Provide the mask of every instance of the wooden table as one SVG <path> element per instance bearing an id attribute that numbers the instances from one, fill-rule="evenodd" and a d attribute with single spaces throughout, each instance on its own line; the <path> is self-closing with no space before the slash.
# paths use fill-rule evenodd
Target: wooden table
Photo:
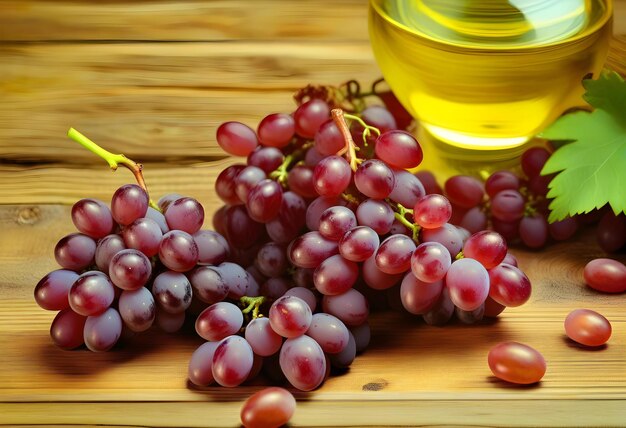
<path id="1" fill-rule="evenodd" d="M 145 165 L 145 175 L 154 196 L 174 191 L 199 198 L 210 214 L 219 206 L 212 187 L 217 173 L 229 162 L 214 142 L 215 127 L 222 121 L 236 119 L 254 126 L 265 113 L 293 110 L 292 92 L 308 83 L 337 84 L 353 77 L 367 83 L 380 76 L 367 43 L 366 0 L 233 0 L 197 1 L 191 0 L 89 1 L 0 0 L 0 278 L 0 425 L 18 425 L 237 426 L 241 401 L 260 386 L 195 390 L 186 384 L 186 365 L 191 353 L 202 341 L 193 334 L 170 336 L 153 333 L 138 336 L 131 346 L 111 353 L 67 352 L 55 348 L 47 334 L 54 314 L 38 308 L 32 298 L 33 286 L 55 266 L 52 252 L 57 239 L 73 230 L 69 215 L 70 204 L 85 196 L 108 200 L 117 186 L 132 180 L 126 170 L 112 174 L 102 161 L 64 137 L 72 125 L 114 152 L 122 152 Z M 626 425 L 626 295 L 611 296 L 596 294 L 584 286 L 580 272 L 587 261 L 601 255 L 590 232 L 583 232 L 570 242 L 552 246 L 542 252 L 514 251 L 535 286 L 531 302 L 520 308 L 506 311 L 497 322 L 472 326 L 431 327 L 396 314 L 373 315 L 374 341 L 345 374 L 331 378 L 317 391 L 300 394 L 293 426 L 439 425 L 554 426 Z M 519 388 L 507 385 L 492 377 L 485 361 L 490 346 L 505 340 L 524 341 L 544 353 L 549 371 L 539 385 Z M 612 321 L 615 332 L 608 346 L 598 351 L 583 350 L 565 339 L 562 324 L 569 310 L 580 307 L 596 308 Z M 626 0 L 617 0 L 610 67 L 626 72 Z"/>

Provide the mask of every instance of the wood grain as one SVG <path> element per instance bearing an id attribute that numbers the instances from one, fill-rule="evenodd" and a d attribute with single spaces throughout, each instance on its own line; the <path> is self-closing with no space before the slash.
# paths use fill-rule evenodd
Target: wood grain
<path id="1" fill-rule="evenodd" d="M 0 5 L 0 41 L 99 40 L 167 41 L 258 40 L 278 39 L 283 40 L 367 40 L 367 0 L 325 0 L 303 1 L 267 0 L 247 1 L 243 0 L 177 1 L 144 0 L 131 2 L 118 0 L 92 1 L 1 0 Z"/>

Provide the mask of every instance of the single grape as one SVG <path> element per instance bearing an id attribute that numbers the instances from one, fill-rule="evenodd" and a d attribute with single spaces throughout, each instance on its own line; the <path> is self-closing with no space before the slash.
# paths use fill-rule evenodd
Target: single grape
<path id="1" fill-rule="evenodd" d="M 308 329 L 311 323 L 312 315 L 309 305 L 303 300 L 294 296 L 283 296 L 275 301 L 271 306 L 269 312 L 269 318 L 272 329 L 278 334 L 284 337 L 289 338 L 297 337 L 303 335 Z"/>
<path id="2" fill-rule="evenodd" d="M 272 355 L 279 351 L 282 344 L 282 337 L 275 332 L 271 327 L 269 319 L 265 317 L 256 318 L 249 322 L 245 329 L 245 339 L 247 340 L 255 354 L 264 357 Z"/>
<path id="3" fill-rule="evenodd" d="M 414 222 L 423 228 L 428 229 L 434 229 L 442 226 L 449 221 L 452 214 L 452 207 L 448 199 L 441 195 L 433 194 L 422 196 L 414 206 Z"/>
<path id="4" fill-rule="evenodd" d="M 212 266 L 198 266 L 187 275 L 192 286 L 194 296 L 195 296 L 203 302 L 212 304 L 223 300 L 228 296 L 229 288 L 217 269 Z"/>
<path id="5" fill-rule="evenodd" d="M 323 261 L 315 270 L 313 278 L 315 288 L 321 293 L 325 295 L 335 295 L 343 293 L 352 287 L 357 281 L 359 274 L 359 270 L 358 265 L 354 262 L 344 259 L 341 255 L 337 254 L 330 257 Z"/>
<path id="6" fill-rule="evenodd" d="M 190 270 L 195 266 L 198 261 L 198 248 L 192 236 L 184 231 L 176 230 L 172 230 L 164 235 L 159 246 L 159 258 L 164 265 L 169 269 L 178 272 L 185 272 Z"/>
<path id="7" fill-rule="evenodd" d="M 172 271 L 165 271 L 157 276 L 153 281 L 152 292 L 158 305 L 167 312 L 174 314 L 185 311 L 191 303 L 192 295 L 192 288 L 187 278 L 184 274 Z"/>
<path id="8" fill-rule="evenodd" d="M 249 375 L 252 369 L 254 361 L 254 355 L 250 346 L 246 340 L 239 336 L 229 336 L 220 341 L 214 352 L 212 368 L 212 373 L 216 382 L 222 386 L 227 387 L 236 387 L 245 381 Z"/>
<path id="9" fill-rule="evenodd" d="M 458 175 L 450 178 L 445 182 L 444 186 L 446 195 L 452 204 L 464 208 L 473 208 L 480 204 L 483 200 L 484 194 L 483 184 L 477 179 L 470 176 Z"/>
<path id="10" fill-rule="evenodd" d="M 290 244 L 287 250 L 289 259 L 295 266 L 305 268 L 315 268 L 321 264 L 324 260 L 333 255 L 338 253 L 337 243 L 327 239 L 317 232 L 307 232 L 299 237 Z"/>
<path id="11" fill-rule="evenodd" d="M 219 273 L 229 290 L 228 297 L 232 299 L 238 299 L 245 295 L 252 297 L 253 295 L 249 289 L 251 285 L 250 280 L 251 275 L 239 265 L 231 262 L 225 262 L 213 268 Z"/>
<path id="12" fill-rule="evenodd" d="M 88 271 L 79 276 L 73 284 L 68 294 L 69 304 L 73 311 L 81 315 L 86 316 L 99 315 L 106 311 L 113 302 L 115 295 L 114 287 L 107 276 L 101 272 L 97 271 Z"/>
<path id="13" fill-rule="evenodd" d="M 315 149 L 315 147 L 310 147 L 306 152 L 304 159 L 304 165 L 314 167 L 322 160 L 326 157 Z"/>
<path id="14" fill-rule="evenodd" d="M 362 275 L 365 282 L 371 289 L 382 290 L 390 288 L 399 283 L 403 276 L 402 274 L 391 275 L 383 272 L 376 266 L 375 256 L 371 256 L 362 264 Z"/>
<path id="15" fill-rule="evenodd" d="M 212 370 L 213 357 L 218 344 L 217 342 L 206 342 L 195 350 L 191 357 L 188 368 L 188 378 L 193 384 L 202 387 L 211 385 L 214 381 Z"/>
<path id="16" fill-rule="evenodd" d="M 122 320 L 117 310 L 110 308 L 99 315 L 89 316 L 86 321 L 84 327 L 84 334 L 83 338 L 86 345 L 91 351 L 98 352 L 108 351 L 116 344 L 120 337 L 122 332 Z"/>
<path id="17" fill-rule="evenodd" d="M 335 124 L 333 119 L 329 119 L 321 124 L 314 137 L 315 148 L 317 152 L 325 156 L 329 156 L 334 155 L 343 149 L 346 143 L 345 142 L 343 136 Z"/>
<path id="18" fill-rule="evenodd" d="M 518 177 L 513 173 L 505 170 L 500 170 L 502 171 L 497 171 L 491 174 L 485 183 L 485 189 L 489 197 L 494 197 L 498 193 L 503 190 L 519 190 L 520 186 L 520 181 Z"/>
<path id="19" fill-rule="evenodd" d="M 260 290 L 260 294 L 268 298 L 273 299 L 277 299 L 283 296 L 293 285 L 287 278 L 281 277 L 275 278 L 270 278 L 265 281 L 262 285 Z"/>
<path id="20" fill-rule="evenodd" d="M 585 282 L 592 288 L 598 291 L 609 293 L 621 293 L 626 291 L 626 266 L 618 261 L 605 258 L 599 258 L 591 261 L 585 266 L 583 274 Z"/>
<path id="21" fill-rule="evenodd" d="M 347 346 L 349 339 L 349 330 L 342 321 L 332 315 L 324 313 L 313 314 L 311 324 L 306 334 L 317 342 L 325 353 L 334 354 L 341 352 Z"/>
<path id="22" fill-rule="evenodd" d="M 520 162 L 523 170 L 527 177 L 531 178 L 539 175 L 543 167 L 550 156 L 550 154 L 545 148 L 541 147 L 534 147 L 527 150 L 522 154 Z"/>
<path id="23" fill-rule="evenodd" d="M 181 312 L 174 314 L 168 312 L 162 309 L 157 306 L 156 318 L 155 322 L 161 330 L 167 333 L 175 333 L 181 329 L 184 323 L 185 319 L 185 312 Z"/>
<path id="24" fill-rule="evenodd" d="M 376 252 L 376 266 L 382 271 L 388 274 L 397 274 L 405 272 L 411 268 L 411 257 L 416 248 L 414 241 L 410 238 L 404 235 L 392 235 L 383 241 Z"/>
<path id="25" fill-rule="evenodd" d="M 55 258 L 57 262 L 62 268 L 75 271 L 81 271 L 87 268 L 94 260 L 96 249 L 96 242 L 91 238 L 85 235 L 78 233 L 73 233 L 62 238 L 57 244 L 54 251 Z"/>
<path id="26" fill-rule="evenodd" d="M 125 246 L 128 248 L 139 250 L 148 257 L 152 257 L 158 253 L 159 247 L 163 234 L 161 227 L 153 220 L 148 218 L 141 218 L 136 220 L 122 231 Z"/>
<path id="27" fill-rule="evenodd" d="M 527 276 L 520 270 L 514 266 L 503 263 L 489 270 L 489 275 L 490 285 L 489 296 L 497 302 L 508 307 L 514 307 L 522 305 L 530 298 L 531 292 L 531 283 Z"/>
<path id="28" fill-rule="evenodd" d="M 309 391 L 318 387 L 324 379 L 326 368 L 326 360 L 323 351 L 315 340 L 305 335 L 287 339 L 281 348 L 279 360 L 280 366 L 288 381 L 296 388 L 303 391 Z"/>
<path id="29" fill-rule="evenodd" d="M 394 170 L 394 186 L 392 191 L 389 195 L 390 199 L 395 202 L 401 204 L 405 207 L 413 207 L 416 203 L 418 199 L 426 194 L 424 187 L 416 176 L 405 170 L 399 169 L 401 170 Z"/>
<path id="30" fill-rule="evenodd" d="M 225 236 L 233 249 L 246 249 L 252 247 L 259 239 L 263 233 L 263 225 L 251 219 L 245 208 L 241 206 L 230 206 L 225 213 Z"/>
<path id="31" fill-rule="evenodd" d="M 323 236 L 334 241 L 339 241 L 344 236 L 346 232 L 357 226 L 357 220 L 353 211 L 346 207 L 340 206 L 334 206 L 325 210 L 320 216 L 319 229 L 319 233 Z"/>
<path id="32" fill-rule="evenodd" d="M 179 199 L 184 196 L 177 193 L 171 193 L 169 194 L 164 195 L 158 200 L 157 205 L 162 213 L 166 212 L 170 204 L 176 200 Z"/>
<path id="33" fill-rule="evenodd" d="M 142 252 L 132 249 L 127 249 L 119 252 L 111 259 L 109 270 L 109 276 L 112 282 L 118 287 L 125 290 L 136 290 L 141 288 L 146 285 L 152 273 L 152 267 L 150 261 Z"/>
<path id="34" fill-rule="evenodd" d="M 288 261 L 286 256 L 284 247 L 274 242 L 270 242 L 263 245 L 258 252 L 255 261 L 255 265 L 264 276 L 271 277 L 278 277 L 284 274 L 288 266 Z"/>
<path id="35" fill-rule="evenodd" d="M 485 314 L 485 304 L 483 303 L 476 309 L 472 311 L 464 311 L 459 308 L 455 308 L 455 314 L 457 318 L 461 323 L 466 324 L 473 324 L 482 320 Z"/>
<path id="36" fill-rule="evenodd" d="M 612 211 L 608 211 L 601 219 L 596 230 L 596 238 L 599 245 L 605 252 L 615 252 L 626 246 L 626 215 L 622 214 L 616 216 Z"/>
<path id="37" fill-rule="evenodd" d="M 474 259 L 481 263 L 486 269 L 490 269 L 500 264 L 507 254 L 507 244 L 503 237 L 496 232 L 490 231 L 482 231 L 472 235 L 465 243 L 462 250 L 465 257 Z"/>
<path id="38" fill-rule="evenodd" d="M 234 304 L 227 302 L 218 302 L 208 307 L 198 315 L 195 325 L 195 329 L 199 336 L 208 341 L 219 341 L 227 337 L 235 334 L 239 331 L 243 324 L 243 315 L 240 309 Z"/>
<path id="39" fill-rule="evenodd" d="M 234 179 L 235 185 L 235 192 L 241 201 L 245 203 L 247 201 L 249 193 L 254 186 L 261 181 L 267 178 L 266 173 L 261 169 L 255 166 L 247 166 L 240 171 Z"/>
<path id="40" fill-rule="evenodd" d="M 87 318 L 76 313 L 69 309 L 60 310 L 52 322 L 50 329 L 50 335 L 55 344 L 60 348 L 70 350 L 81 346 L 84 344 L 83 333 L 85 323 Z"/>
<path id="41" fill-rule="evenodd" d="M 296 407 L 296 400 L 290 392 L 282 388 L 276 387 L 269 387 L 255 393 L 248 398 L 243 404 L 240 415 L 241 421 L 244 428 L 277 428 L 287 424 L 293 415 Z"/>
<path id="42" fill-rule="evenodd" d="M 455 258 L 461 250 L 463 245 L 463 238 L 456 227 L 446 222 L 442 227 L 435 229 L 425 229 L 421 231 L 421 237 L 423 242 L 438 242 L 448 249 L 452 258 Z"/>
<path id="43" fill-rule="evenodd" d="M 490 297 L 487 298 L 484 304 L 484 316 L 486 317 L 495 318 L 506 309 L 506 306 L 500 304 Z"/>
<path id="44" fill-rule="evenodd" d="M 110 233 L 113 228 L 113 218 L 110 210 L 104 202 L 96 199 L 81 199 L 73 205 L 71 212 L 72 221 L 78 230 L 82 233 L 96 239 L 102 238 Z"/>
<path id="45" fill-rule="evenodd" d="M 78 274 L 72 271 L 63 269 L 59 269 L 51 272 L 44 276 L 37 284 L 34 291 L 34 296 L 37 303 L 42 309 L 59 311 L 69 308 L 68 294 L 74 282 L 79 278 Z"/>
<path id="46" fill-rule="evenodd" d="M 241 122 L 231 121 L 220 124 L 216 132 L 216 138 L 217 142 L 222 149 L 228 153 L 235 156 L 247 156 L 258 146 L 258 140 L 254 130 Z"/>
<path id="47" fill-rule="evenodd" d="M 578 223 L 575 218 L 568 217 L 562 220 L 554 222 L 549 224 L 548 227 L 551 237 L 557 241 L 561 241 L 566 240 L 573 236 L 577 232 L 578 228 Z"/>
<path id="48" fill-rule="evenodd" d="M 471 233 L 476 233 L 486 229 L 487 227 L 487 216 L 484 211 L 481 207 L 475 207 L 468 210 L 462 217 L 459 225 L 466 229 Z"/>
<path id="49" fill-rule="evenodd" d="M 145 217 L 149 203 L 148 196 L 144 189 L 134 184 L 126 184 L 117 189 L 112 197 L 111 206 L 111 212 L 114 220 L 119 224 L 125 226 L 130 224 L 139 218 Z"/>
<path id="50" fill-rule="evenodd" d="M 104 272 L 108 272 L 110 261 L 116 253 L 127 248 L 122 237 L 116 234 L 111 234 L 99 240 L 96 247 L 95 254 L 95 261 L 97 268 Z"/>
<path id="51" fill-rule="evenodd" d="M 421 147 L 415 138 L 407 132 L 399 130 L 390 130 L 382 133 L 377 139 L 375 145 L 375 152 L 377 157 L 385 162 L 392 167 L 400 169 L 416 168 L 421 162 L 423 158 L 423 153 Z"/>
<path id="52" fill-rule="evenodd" d="M 295 127 L 295 131 L 300 136 L 309 139 L 313 138 L 321 125 L 329 118 L 330 112 L 330 108 L 326 102 L 320 99 L 311 99 L 298 107 L 294 113 Z"/>
<path id="53" fill-rule="evenodd" d="M 468 258 L 463 258 L 452 263 L 445 278 L 446 285 L 450 292 L 450 297 L 454 305 L 465 311 L 473 311 L 483 304 L 489 294 L 490 286 L 488 271 L 478 261 Z"/>
<path id="54" fill-rule="evenodd" d="M 199 231 L 204 221 L 204 210 L 201 204 L 196 199 L 185 197 L 177 200 L 170 204 L 165 214 L 165 218 L 170 229 L 180 230 L 188 233 L 193 234 Z"/>
<path id="55" fill-rule="evenodd" d="M 516 342 L 505 342 L 497 345 L 490 350 L 488 356 L 488 364 L 493 374 L 500 379 L 511 383 L 520 384 L 532 384 L 540 381 L 544 375 L 546 370 L 546 363 L 544 358 L 539 352 L 527 345 Z"/>
<path id="56" fill-rule="evenodd" d="M 166 233 L 170 230 L 165 219 L 165 216 L 160 212 L 153 208 L 149 206 L 146 214 L 145 218 L 152 220 L 157 223 L 160 229 L 162 234 Z"/>
<path id="57" fill-rule="evenodd" d="M 357 220 L 360 226 L 366 226 L 372 228 L 378 235 L 384 235 L 389 232 L 395 218 L 393 211 L 386 202 L 373 199 L 367 199 L 359 204 L 356 213 Z"/>
<path id="58" fill-rule="evenodd" d="M 234 164 L 224 169 L 217 177 L 215 183 L 215 191 L 219 198 L 225 203 L 231 205 L 235 205 L 243 203 L 236 192 L 236 186 L 235 177 L 247 166 L 243 164 Z M 251 163 L 250 165 L 261 168 L 259 166 Z"/>
<path id="59" fill-rule="evenodd" d="M 423 319 L 428 325 L 439 326 L 445 325 L 452 317 L 455 311 L 455 306 L 451 299 L 449 289 L 444 286 L 441 293 L 440 297 L 430 310 L 422 316 Z"/>
<path id="60" fill-rule="evenodd" d="M 247 165 L 255 166 L 263 170 L 267 174 L 269 174 L 281 166 L 284 160 L 284 155 L 280 150 L 274 147 L 258 147 L 257 149 L 249 154 L 247 160 Z"/>
<path id="61" fill-rule="evenodd" d="M 366 322 L 358 326 L 353 327 L 349 329 L 350 332 L 354 338 L 356 347 L 356 352 L 358 353 L 362 352 L 366 349 L 370 342 L 371 338 L 371 330 L 369 325 L 367 321 Z"/>
<path id="62" fill-rule="evenodd" d="M 307 207 L 304 199 L 294 192 L 288 191 L 283 194 L 280 210 L 277 217 L 272 220 L 265 225 L 267 233 L 272 240 L 279 244 L 287 244 L 297 237 L 305 224 Z"/>
<path id="63" fill-rule="evenodd" d="M 230 251 L 229 246 L 225 238 L 218 233 L 210 230 L 201 230 L 193 234 L 193 238 L 198 248 L 198 263 L 200 264 L 217 265 L 223 262 L 228 258 Z"/>
<path id="64" fill-rule="evenodd" d="M 411 257 L 411 269 L 414 276 L 421 281 L 427 283 L 431 283 L 442 280 L 445 276 L 452 262 L 449 251 L 442 245 L 436 242 L 425 242 L 417 246 Z"/>
<path id="65" fill-rule="evenodd" d="M 546 243 L 548 239 L 548 224 L 544 216 L 538 213 L 531 216 L 526 216 L 522 218 L 519 224 L 519 234 L 522 241 L 527 247 L 535 249 L 543 247 Z"/>
<path id="66" fill-rule="evenodd" d="M 337 156 L 328 156 L 319 162 L 315 167 L 313 174 L 313 184 L 315 189 L 320 196 L 330 197 L 337 196 L 344 192 L 350 183 L 352 176 L 352 172 L 348 163 L 344 158 Z"/>
<path id="67" fill-rule="evenodd" d="M 126 326 L 134 332 L 141 332 L 146 330 L 152 326 L 156 316 L 156 307 L 154 299 L 149 290 L 144 287 L 131 291 L 126 290 L 121 293 L 119 301 L 119 313 Z"/>
<path id="68" fill-rule="evenodd" d="M 315 311 L 317 304 L 317 299 L 314 293 L 310 290 L 306 288 L 301 286 L 297 286 L 289 289 L 283 294 L 286 296 L 294 296 L 299 298 L 305 301 L 309 305 L 311 312 Z"/>
<path id="69" fill-rule="evenodd" d="M 260 223 L 266 223 L 272 220 L 278 215 L 281 205 L 282 197 L 283 193 L 281 185 L 275 181 L 268 179 L 264 179 L 259 182 L 249 191 L 246 204 L 249 216 L 254 220 Z"/>
<path id="70" fill-rule="evenodd" d="M 393 171 L 382 161 L 375 159 L 370 159 L 362 163 L 357 169 L 355 173 L 354 180 L 357 189 L 367 197 L 375 199 L 383 199 L 389 196 L 394 187 L 395 181 L 395 177 Z"/>
<path id="71" fill-rule="evenodd" d="M 295 165 L 289 172 L 287 178 L 287 183 L 290 190 L 303 197 L 312 198 L 319 196 L 314 185 L 314 167 L 305 165 Z"/>
<path id="72" fill-rule="evenodd" d="M 530 177 L 528 181 L 528 188 L 533 194 L 545 197 L 549 191 L 549 185 L 553 178 L 554 178 L 555 174 L 544 176 L 542 175 L 538 176 Z"/>
<path id="73" fill-rule="evenodd" d="M 491 213 L 495 218 L 504 222 L 513 222 L 522 218 L 524 214 L 525 205 L 525 201 L 522 195 L 517 190 L 504 190 L 495 195 L 491 200 Z"/>
<path id="74" fill-rule="evenodd" d="M 289 144 L 294 136 L 295 132 L 295 123 L 294 119 L 291 115 L 283 113 L 275 113 L 264 117 L 258 126 L 257 131 L 258 137 L 261 143 L 266 146 L 281 148 Z"/>
<path id="75" fill-rule="evenodd" d="M 586 309 L 578 309 L 569 313 L 564 322 L 565 331 L 568 337 L 574 341 L 583 345 L 593 347 L 604 345 L 609 339 L 612 332 L 612 328 L 610 322 L 602 315 L 592 310 Z"/>
<path id="76" fill-rule="evenodd" d="M 356 341 L 352 333 L 349 331 L 349 337 L 348 342 L 344 349 L 338 353 L 329 355 L 329 360 L 332 366 L 340 369 L 344 369 L 349 367 L 353 362 L 356 357 L 357 350 Z"/>
<path id="77" fill-rule="evenodd" d="M 378 129 L 383 133 L 389 131 L 399 129 L 393 115 L 387 108 L 379 105 L 371 105 L 361 111 L 360 116 L 365 123 Z M 360 134 L 363 132 L 363 127 L 357 122 L 353 122 L 351 128 L 352 132 Z"/>
<path id="78" fill-rule="evenodd" d="M 400 296 L 403 307 L 409 312 L 413 314 L 425 314 L 431 310 L 438 301 L 441 295 L 443 288 L 443 281 L 439 280 L 431 283 L 424 282 L 418 279 L 409 271 L 403 278 L 400 288 Z"/>
<path id="79" fill-rule="evenodd" d="M 427 170 L 422 170 L 415 173 L 415 175 L 420 181 L 423 185 L 427 194 L 443 194 L 443 189 L 439 185 L 433 173 Z"/>
<path id="80" fill-rule="evenodd" d="M 366 298 L 358 291 L 354 289 L 351 289 L 339 295 L 329 296 L 327 295 L 323 297 L 322 302 L 323 311 L 338 318 L 349 327 L 357 326 L 363 323 L 367 320 L 369 313 L 369 306 Z"/>
<path id="81" fill-rule="evenodd" d="M 508 264 L 513 266 L 518 267 L 518 262 L 516 258 L 513 254 L 507 252 L 507 253 L 503 260 L 502 259 L 502 263 Z"/>

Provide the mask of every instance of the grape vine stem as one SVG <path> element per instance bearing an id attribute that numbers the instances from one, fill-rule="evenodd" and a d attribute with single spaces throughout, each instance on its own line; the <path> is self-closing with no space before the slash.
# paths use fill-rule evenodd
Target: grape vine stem
<path id="1" fill-rule="evenodd" d="M 134 162 L 123 154 L 115 154 L 108 151 L 101 147 L 74 128 L 69 128 L 67 136 L 106 161 L 112 170 L 116 171 L 119 165 L 122 165 L 129 169 L 133 174 L 139 186 L 149 195 L 146 183 L 144 179 L 142 170 L 143 168 L 142 164 Z M 149 205 L 160 212 L 160 208 L 149 198 Z"/>
<path id="2" fill-rule="evenodd" d="M 415 242 L 419 244 L 419 233 L 421 229 L 418 225 L 412 223 L 406 219 L 406 214 L 413 214 L 413 210 L 406 208 L 401 204 L 396 204 L 397 210 L 394 214 L 395 218 L 412 232 L 412 238 Z"/>
<path id="3" fill-rule="evenodd" d="M 240 302 L 245 305 L 247 305 L 242 311 L 243 314 L 249 314 L 252 310 L 252 316 L 254 320 L 259 317 L 260 306 L 266 301 L 266 297 L 262 296 L 254 297 L 244 296 L 240 298 Z"/>
<path id="4" fill-rule="evenodd" d="M 352 170 L 356 171 L 361 160 L 356 155 L 357 148 L 351 135 L 350 131 L 346 122 L 344 113 L 342 109 L 331 109 L 331 115 L 333 120 L 341 133 L 345 143 L 344 148 L 337 153 L 337 156 L 341 156 L 345 154 Z"/>

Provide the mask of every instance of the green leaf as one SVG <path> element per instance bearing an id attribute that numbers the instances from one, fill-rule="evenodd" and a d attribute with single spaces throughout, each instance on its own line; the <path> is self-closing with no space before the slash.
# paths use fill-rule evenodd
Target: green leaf
<path id="1" fill-rule="evenodd" d="M 626 212 L 626 84 L 620 76 L 613 72 L 606 71 L 597 81 L 588 80 L 583 83 L 586 89 L 585 99 L 596 109 L 592 112 L 580 111 L 563 116 L 540 135 L 543 138 L 571 143 L 562 145 L 549 159 L 542 171 L 543 176 L 559 172 L 550 183 L 548 197 L 553 199 L 550 205 L 550 222 L 561 220 L 566 217 L 588 212 L 609 203 L 615 213 Z"/>

